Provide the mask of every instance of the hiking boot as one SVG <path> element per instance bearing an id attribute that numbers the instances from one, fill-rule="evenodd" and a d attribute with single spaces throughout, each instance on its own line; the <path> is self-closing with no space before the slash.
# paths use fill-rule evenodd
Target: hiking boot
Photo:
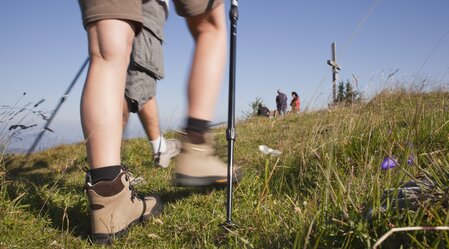
<path id="1" fill-rule="evenodd" d="M 162 203 L 159 197 L 155 196 L 143 197 L 138 195 L 130 184 L 130 179 L 128 171 L 123 168 L 119 175 L 113 181 L 101 181 L 92 185 L 90 179 L 90 173 L 86 174 L 86 183 L 85 187 L 90 206 L 91 230 L 92 238 L 95 243 L 107 244 L 111 244 L 114 239 L 126 235 L 130 227 L 139 223 L 144 223 L 148 220 L 150 216 L 157 216 L 162 210 Z"/>
<path id="2" fill-rule="evenodd" d="M 163 168 L 167 168 L 169 166 L 171 159 L 179 154 L 181 150 L 181 146 L 182 146 L 180 141 L 176 139 L 167 139 L 166 141 L 166 145 L 167 147 L 166 152 L 160 152 L 153 154 L 154 159 L 157 165 Z"/>
<path id="3" fill-rule="evenodd" d="M 227 165 L 214 154 L 214 141 L 211 133 L 206 133 L 202 134 L 189 131 L 182 139 L 182 148 L 181 152 L 177 158 L 177 162 L 175 168 L 175 175 L 174 184 L 177 186 L 223 186 L 227 184 Z M 234 171 L 233 184 L 241 178 L 241 174 L 237 171 Z"/>

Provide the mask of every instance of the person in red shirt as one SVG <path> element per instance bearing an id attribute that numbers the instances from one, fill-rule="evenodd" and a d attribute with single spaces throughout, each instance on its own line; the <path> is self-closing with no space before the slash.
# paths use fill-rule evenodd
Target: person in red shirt
<path id="1" fill-rule="evenodd" d="M 292 99 L 290 105 L 292 109 L 291 108 L 292 113 L 299 113 L 300 109 L 300 99 L 297 93 L 297 92 L 294 91 L 290 94 L 292 95 Z"/>

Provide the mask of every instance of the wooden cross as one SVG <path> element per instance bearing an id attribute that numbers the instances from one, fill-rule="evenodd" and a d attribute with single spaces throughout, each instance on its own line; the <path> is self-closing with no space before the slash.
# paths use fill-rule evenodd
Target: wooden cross
<path id="1" fill-rule="evenodd" d="M 336 86 L 338 78 L 338 70 L 341 70 L 341 67 L 337 64 L 336 59 L 336 44 L 334 41 L 331 46 L 332 48 L 332 60 L 327 60 L 327 64 L 331 66 L 332 68 L 332 84 L 333 98 L 333 102 L 336 102 Z"/>

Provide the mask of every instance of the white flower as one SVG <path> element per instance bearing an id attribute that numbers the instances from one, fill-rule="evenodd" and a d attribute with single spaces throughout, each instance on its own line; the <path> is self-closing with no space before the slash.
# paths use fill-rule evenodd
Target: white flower
<path id="1" fill-rule="evenodd" d="M 264 154 L 271 154 L 273 156 L 278 156 L 282 154 L 282 152 L 281 151 L 272 149 L 265 145 L 259 145 L 259 150 Z"/>

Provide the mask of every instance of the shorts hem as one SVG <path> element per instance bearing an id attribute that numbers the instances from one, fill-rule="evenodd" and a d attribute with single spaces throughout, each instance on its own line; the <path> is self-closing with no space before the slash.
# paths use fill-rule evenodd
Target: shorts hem
<path id="1" fill-rule="evenodd" d="M 93 15 L 86 18 L 85 19 L 84 23 L 84 27 L 87 28 L 87 26 L 93 23 L 93 22 L 110 19 L 124 20 L 131 21 L 138 23 L 141 28 L 143 25 L 143 21 L 144 21 L 142 16 L 118 15 L 120 14 L 113 13 L 115 14 L 110 13 L 112 14 L 105 14 Z"/>

